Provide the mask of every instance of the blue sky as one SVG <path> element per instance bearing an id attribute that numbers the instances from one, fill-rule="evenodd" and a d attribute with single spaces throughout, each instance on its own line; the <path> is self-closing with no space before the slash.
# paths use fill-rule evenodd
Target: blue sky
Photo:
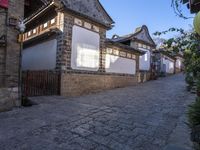
<path id="1" fill-rule="evenodd" d="M 102 4 L 109 14 L 113 19 L 115 22 L 115 27 L 107 33 L 107 36 L 110 37 L 114 34 L 123 35 L 130 33 L 135 31 L 135 28 L 140 26 L 144 24 L 148 26 L 149 29 L 151 34 L 155 32 L 156 31 L 162 31 L 167 29 L 171 27 L 176 27 L 186 29 L 190 29 L 190 25 L 192 25 L 193 19 L 185 20 L 176 16 L 171 5 L 171 0 L 100 0 Z M 191 15 L 186 7 L 183 7 L 184 14 L 187 16 L 191 16 Z"/>

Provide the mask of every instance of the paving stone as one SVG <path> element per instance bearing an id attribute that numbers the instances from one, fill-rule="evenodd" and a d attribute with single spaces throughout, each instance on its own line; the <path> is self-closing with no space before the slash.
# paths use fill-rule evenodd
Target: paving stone
<path id="1" fill-rule="evenodd" d="M 78 128 L 75 128 L 71 130 L 72 132 L 81 136 L 85 137 L 91 134 L 92 134 L 92 132 L 88 130 L 84 129 L 80 127 L 76 127 Z"/>
<path id="2" fill-rule="evenodd" d="M 146 83 L 131 87 L 117 89 L 85 96 L 72 98 L 58 97 L 56 96 L 31 98 L 35 101 L 39 102 L 39 105 L 29 108 L 15 109 L 9 112 L 0 113 L 0 150 L 38 150 L 40 149 L 57 150 L 107 150 L 163 150 L 171 144 L 175 146 L 182 145 L 183 148 L 190 149 L 192 146 L 189 137 L 189 129 L 182 123 L 187 120 L 186 116 L 187 106 L 195 100 L 195 96 L 186 92 L 185 87 L 184 76 L 180 74 L 155 81 L 151 81 Z"/>

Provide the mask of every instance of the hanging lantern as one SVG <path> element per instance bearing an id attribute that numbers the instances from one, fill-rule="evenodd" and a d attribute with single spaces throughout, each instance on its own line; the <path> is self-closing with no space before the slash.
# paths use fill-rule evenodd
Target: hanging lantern
<path id="1" fill-rule="evenodd" d="M 8 0 L 0 0 L 0 7 L 7 8 L 8 8 Z"/>
<path id="2" fill-rule="evenodd" d="M 200 35 L 200 12 L 198 12 L 194 19 L 194 28 L 196 32 Z"/>

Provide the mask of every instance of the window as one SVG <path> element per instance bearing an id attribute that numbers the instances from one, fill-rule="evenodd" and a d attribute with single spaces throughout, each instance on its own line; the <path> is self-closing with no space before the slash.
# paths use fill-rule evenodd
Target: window
<path id="1" fill-rule="evenodd" d="M 56 21 L 55 17 L 54 19 L 53 19 L 50 21 L 51 25 L 55 23 Z"/>
<path id="2" fill-rule="evenodd" d="M 28 34 L 28 36 L 31 36 L 31 31 L 29 31 Z"/>
<path id="3" fill-rule="evenodd" d="M 99 67 L 100 51 L 99 49 L 100 45 L 100 38 L 99 34 L 96 33 L 75 25 L 73 28 L 72 43 L 72 50 L 71 65 L 72 69 L 83 70 L 94 71 L 98 71 Z"/>
<path id="4" fill-rule="evenodd" d="M 33 29 L 33 34 L 36 34 L 37 30 L 35 29 Z"/>
<path id="5" fill-rule="evenodd" d="M 48 27 L 48 23 L 44 23 L 46 24 L 43 24 L 43 28 L 47 28 Z"/>

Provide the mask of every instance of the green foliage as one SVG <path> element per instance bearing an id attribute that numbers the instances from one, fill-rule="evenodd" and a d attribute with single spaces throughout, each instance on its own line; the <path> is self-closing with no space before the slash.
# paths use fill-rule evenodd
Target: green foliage
<path id="1" fill-rule="evenodd" d="M 189 91 L 195 84 L 193 83 L 198 82 L 199 84 L 200 80 L 200 36 L 193 31 L 187 32 L 182 29 L 170 28 L 171 29 L 161 32 L 157 32 L 153 35 L 161 36 L 160 35 L 169 33 L 170 32 L 178 32 L 179 34 L 179 36 L 172 38 L 169 39 L 164 42 L 164 48 L 168 50 L 169 51 L 173 52 L 173 54 L 177 54 L 181 52 L 184 54 L 184 62 L 186 77 L 186 82 L 188 83 L 188 87 Z"/>
<path id="2" fill-rule="evenodd" d="M 186 82 L 188 85 L 188 91 L 190 91 L 194 85 L 194 79 L 192 75 L 187 73 L 186 78 Z"/>
<path id="3" fill-rule="evenodd" d="M 195 17 L 193 23 L 195 31 L 200 35 L 200 12 L 198 12 L 198 13 Z"/>
<path id="4" fill-rule="evenodd" d="M 200 80 L 197 80 L 197 92 L 200 92 Z"/>
<path id="5" fill-rule="evenodd" d="M 194 126 L 200 125 L 200 98 L 197 98 L 195 103 L 192 104 L 189 108 L 188 114 L 189 120 L 189 124 L 190 122 L 191 127 L 196 127 Z"/>

